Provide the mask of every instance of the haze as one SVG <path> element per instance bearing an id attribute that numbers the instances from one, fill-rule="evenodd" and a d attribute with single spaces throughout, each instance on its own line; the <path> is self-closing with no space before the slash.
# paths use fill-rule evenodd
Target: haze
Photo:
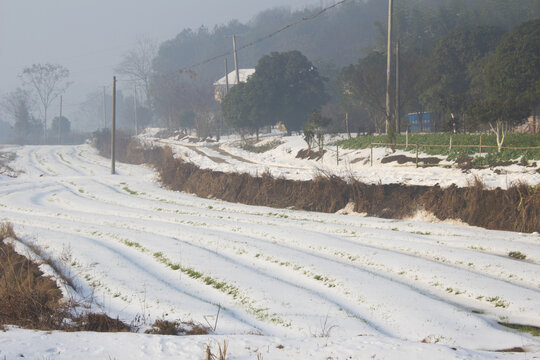
<path id="1" fill-rule="evenodd" d="M 113 74 L 113 69 L 120 61 L 122 54 L 131 48 L 140 38 L 150 38 L 160 42 L 172 38 L 184 28 L 197 28 L 203 25 L 211 27 L 217 24 L 224 24 L 234 19 L 246 22 L 260 11 L 274 7 L 286 6 L 295 9 L 334 2 L 318 0 L 296 0 L 292 3 L 287 0 L 160 0 L 156 1 L 136 0 L 0 0 L 0 96 L 21 85 L 17 76 L 23 68 L 34 63 L 58 63 L 67 67 L 71 73 L 70 79 L 73 83 L 64 97 L 64 104 L 67 114 L 76 110 L 79 103 L 84 100 L 85 95 L 109 83 Z"/>

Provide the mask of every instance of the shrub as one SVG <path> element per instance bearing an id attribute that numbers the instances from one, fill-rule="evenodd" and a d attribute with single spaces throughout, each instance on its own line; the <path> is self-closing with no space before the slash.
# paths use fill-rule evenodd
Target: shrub
<path id="1" fill-rule="evenodd" d="M 517 259 L 522 260 L 526 259 L 526 255 L 518 251 L 512 251 L 508 253 L 508 256 Z"/>

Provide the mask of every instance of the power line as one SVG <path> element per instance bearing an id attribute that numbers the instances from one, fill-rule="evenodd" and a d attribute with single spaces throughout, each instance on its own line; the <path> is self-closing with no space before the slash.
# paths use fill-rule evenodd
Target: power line
<path id="1" fill-rule="evenodd" d="M 282 32 L 303 22 L 312 20 L 322 15 L 332 9 L 352 0 L 341 0 L 334 4 L 326 7 L 309 16 L 304 17 L 296 21 L 284 26 L 273 32 L 255 40 L 248 43 L 238 48 L 237 51 L 240 51 L 247 48 L 259 43 L 263 41 L 271 38 Z M 191 65 L 185 68 L 178 70 L 181 72 L 185 71 L 190 70 L 195 67 L 201 66 L 221 58 L 232 55 L 233 54 L 232 50 L 227 52 L 223 53 Z"/>
<path id="2" fill-rule="evenodd" d="M 273 37 L 287 30 L 304 22 L 316 19 L 327 12 L 343 4 L 355 0 L 341 0 L 334 4 L 321 9 L 311 15 L 304 17 L 286 25 L 268 34 L 243 45 L 236 50 L 240 51 L 253 46 L 257 44 Z M 207 59 L 193 64 L 187 67 L 177 70 L 180 72 L 188 72 L 193 68 L 201 66 L 216 60 L 222 58 L 232 55 L 234 51 L 230 51 L 223 53 Z M 140 81 L 136 79 L 116 79 L 116 82 L 135 83 Z M 97 96 L 93 97 L 93 98 L 77 104 L 70 104 L 70 106 L 80 106 L 92 100 Z M 111 87 L 109 84 L 107 88 Z"/>

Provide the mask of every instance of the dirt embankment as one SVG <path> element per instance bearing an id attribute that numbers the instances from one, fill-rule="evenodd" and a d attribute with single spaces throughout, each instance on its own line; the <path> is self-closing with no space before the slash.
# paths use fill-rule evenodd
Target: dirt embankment
<path id="1" fill-rule="evenodd" d="M 469 224 L 490 229 L 524 232 L 540 232 L 540 186 L 535 188 L 525 185 L 518 185 L 505 190 L 487 190 L 480 181 L 469 187 L 463 188 L 452 186 L 447 188 L 423 186 L 413 186 L 396 184 L 384 185 L 365 184 L 357 181 L 347 182 L 335 176 L 321 176 L 310 181 L 299 181 L 275 178 L 267 174 L 256 177 L 246 174 L 226 173 L 203 169 L 179 159 L 175 159 L 170 148 L 157 148 L 145 149 L 125 139 L 126 145 L 117 147 L 120 151 L 117 155 L 118 160 L 136 164 L 147 163 L 155 167 L 163 184 L 173 190 L 188 192 L 204 198 L 214 198 L 251 205 L 260 205 L 281 208 L 292 208 L 313 211 L 334 213 L 345 207 L 348 203 L 353 202 L 355 211 L 377 217 L 401 219 L 413 216 L 420 210 L 428 211 L 441 220 L 452 219 L 460 220 Z M 108 144 L 108 142 L 95 142 L 102 155 L 107 156 L 105 147 L 98 144 Z"/>
<path id="2" fill-rule="evenodd" d="M 39 268 L 38 264 L 17 253 L 8 240 L 19 240 L 10 223 L 0 223 L 0 330 L 6 325 L 15 325 L 23 328 L 45 330 L 84 331 L 113 332 L 127 331 L 131 328 L 117 319 L 113 319 L 104 314 L 98 314 L 86 312 L 80 314 L 81 305 L 71 300 L 62 299 L 62 293 L 55 280 L 45 276 Z"/>

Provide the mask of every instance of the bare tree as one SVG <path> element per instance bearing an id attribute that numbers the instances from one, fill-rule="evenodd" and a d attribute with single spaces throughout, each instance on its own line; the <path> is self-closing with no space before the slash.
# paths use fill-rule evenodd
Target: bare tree
<path id="1" fill-rule="evenodd" d="M 138 41 L 135 47 L 124 54 L 121 63 L 114 70 L 120 74 L 127 76 L 139 85 L 143 87 L 148 107 L 151 107 L 151 98 L 150 87 L 152 71 L 152 60 L 156 57 L 158 49 L 157 41 L 145 38 Z"/>
<path id="2" fill-rule="evenodd" d="M 63 66 L 58 64 L 50 64 L 34 64 L 30 67 L 24 68 L 22 74 L 20 75 L 26 85 L 30 86 L 36 92 L 42 107 L 43 114 L 44 134 L 44 140 L 46 143 L 47 121 L 47 111 L 52 102 L 64 92 L 70 84 L 66 81 L 69 76 L 69 70 Z"/>

